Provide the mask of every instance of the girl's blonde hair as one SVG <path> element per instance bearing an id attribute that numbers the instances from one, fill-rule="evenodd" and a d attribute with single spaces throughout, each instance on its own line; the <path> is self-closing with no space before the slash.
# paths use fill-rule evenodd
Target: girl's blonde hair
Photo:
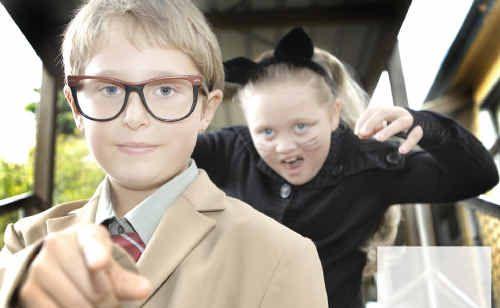
<path id="1" fill-rule="evenodd" d="M 341 120 L 352 129 L 361 113 L 368 106 L 368 95 L 358 84 L 341 61 L 333 55 L 323 49 L 315 48 L 312 60 L 323 67 L 334 83 L 332 89 L 322 76 L 308 68 L 296 67 L 286 63 L 280 63 L 268 66 L 256 79 L 247 83 L 238 91 L 237 96 L 240 102 L 253 93 L 257 87 L 279 84 L 288 81 L 298 81 L 316 89 L 316 96 L 317 102 L 333 102 L 336 98 L 342 102 Z M 378 246 L 384 246 L 394 244 L 401 215 L 400 205 L 393 205 L 386 211 L 378 228 L 368 241 L 360 249 L 367 253 L 367 263 L 363 272 L 364 277 L 372 276 L 376 270 L 376 254 Z M 258 62 L 273 55 L 273 51 L 269 50 L 258 56 L 256 60 Z"/>
<path id="2" fill-rule="evenodd" d="M 224 89 L 224 73 L 220 48 L 215 35 L 212 31 L 203 15 L 195 5 L 189 0 L 89 0 L 79 9 L 65 31 L 62 46 L 62 53 L 65 75 L 82 74 L 89 61 L 108 39 L 107 34 L 112 24 L 118 20 L 128 40 L 138 48 L 148 46 L 176 48 L 191 57 L 211 89 Z"/>
<path id="3" fill-rule="evenodd" d="M 333 82 L 332 86 L 328 85 L 324 78 L 317 73 L 307 68 L 298 67 L 285 63 L 281 63 L 268 66 L 256 80 L 248 82 L 237 92 L 237 97 L 241 102 L 247 95 L 251 95 L 254 89 L 262 85 L 269 85 L 275 83 L 280 83 L 291 80 L 307 83 L 316 89 L 316 97 L 318 102 L 332 102 L 338 98 L 342 103 L 341 119 L 350 127 L 353 128 L 357 119 L 368 103 L 368 96 L 364 90 L 358 85 L 342 62 L 334 56 L 323 49 L 315 48 L 314 50 L 313 61 L 321 65 L 329 75 Z M 268 50 L 257 57 L 256 62 L 261 60 L 272 56 L 273 50 Z"/>

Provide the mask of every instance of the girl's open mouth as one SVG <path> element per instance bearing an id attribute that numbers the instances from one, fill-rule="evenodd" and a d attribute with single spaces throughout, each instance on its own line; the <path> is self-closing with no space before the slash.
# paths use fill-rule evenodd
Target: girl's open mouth
<path id="1" fill-rule="evenodd" d="M 297 157 L 281 161 L 281 164 L 285 166 L 285 168 L 290 170 L 294 170 L 298 168 L 303 164 L 304 160 L 304 158 L 300 156 Z"/>

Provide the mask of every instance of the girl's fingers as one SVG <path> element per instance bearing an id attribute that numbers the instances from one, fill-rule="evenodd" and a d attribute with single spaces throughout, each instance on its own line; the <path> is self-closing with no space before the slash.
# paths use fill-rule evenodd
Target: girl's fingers
<path id="1" fill-rule="evenodd" d="M 389 107 L 373 107 L 369 108 L 362 113 L 359 118 L 356 122 L 354 132 L 357 135 L 361 137 L 369 137 L 373 135 L 382 125 L 383 121 L 392 122 L 397 120 L 401 118 L 405 118 L 406 120 L 412 122 L 407 126 L 410 127 L 413 121 L 411 114 L 405 109 L 400 107 L 394 106 Z"/>
<path id="2" fill-rule="evenodd" d="M 384 121 L 386 121 L 390 120 L 391 116 L 391 114 L 380 110 L 378 111 L 373 113 L 370 118 L 366 119 L 365 121 L 360 128 L 359 135 L 362 137 L 367 138 L 372 136 L 385 126 L 383 126 Z"/>
<path id="3" fill-rule="evenodd" d="M 375 134 L 374 137 L 376 140 L 382 142 L 399 133 L 407 130 L 409 126 L 408 120 L 404 118 L 399 118 L 391 123 L 386 127 Z"/>
<path id="4" fill-rule="evenodd" d="M 408 135 L 406 140 L 401 144 L 399 148 L 399 152 L 402 154 L 406 154 L 412 150 L 419 142 L 422 139 L 423 135 L 423 129 L 419 126 L 415 126 Z"/>
<path id="5" fill-rule="evenodd" d="M 357 136 L 358 135 L 361 128 L 366 120 L 371 117 L 371 115 L 377 110 L 374 108 L 369 108 L 362 112 L 360 116 L 356 122 L 354 132 Z"/>

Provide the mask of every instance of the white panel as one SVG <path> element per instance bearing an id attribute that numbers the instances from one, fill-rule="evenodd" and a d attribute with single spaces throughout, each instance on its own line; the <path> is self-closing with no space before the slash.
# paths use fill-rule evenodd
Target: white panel
<path id="1" fill-rule="evenodd" d="M 377 282 L 378 307 L 385 308 L 491 308 L 491 247 L 413 247 L 399 246 L 397 247 L 379 247 L 377 252 L 378 256 L 377 266 L 378 272 L 376 276 Z"/>

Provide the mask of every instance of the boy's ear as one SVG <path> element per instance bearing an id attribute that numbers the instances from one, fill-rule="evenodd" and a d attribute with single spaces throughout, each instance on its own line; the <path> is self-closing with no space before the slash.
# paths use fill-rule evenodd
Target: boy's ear
<path id="1" fill-rule="evenodd" d="M 73 96 L 70 89 L 67 84 L 65 85 L 63 90 L 65 98 L 70 106 L 75 123 L 78 129 L 83 130 L 83 119 L 81 115 L 79 113 L 76 107 L 74 100 L 73 101 Z"/>
<path id="2" fill-rule="evenodd" d="M 217 89 L 212 91 L 211 91 L 208 96 L 207 102 L 206 102 L 202 112 L 202 116 L 201 121 L 202 121 L 200 129 L 201 131 L 205 131 L 208 127 L 212 120 L 215 114 L 218 107 L 222 101 L 223 99 L 223 93 L 221 90 Z"/>

